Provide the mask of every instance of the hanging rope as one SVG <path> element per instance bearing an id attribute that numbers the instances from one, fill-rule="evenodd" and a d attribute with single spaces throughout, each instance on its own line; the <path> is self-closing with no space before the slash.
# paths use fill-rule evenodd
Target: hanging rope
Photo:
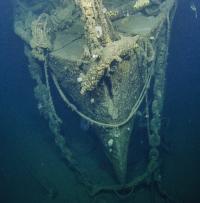
<path id="1" fill-rule="evenodd" d="M 110 128 L 120 127 L 126 124 L 133 116 L 137 111 L 140 105 L 141 104 L 149 86 L 150 81 L 153 74 L 153 65 L 148 76 L 146 80 L 143 88 L 139 97 L 137 101 L 133 106 L 128 116 L 124 121 L 114 124 L 106 123 L 92 119 L 92 118 L 79 111 L 77 107 L 69 101 L 69 100 L 65 95 L 62 90 L 54 74 L 52 72 L 52 78 L 55 86 L 58 92 L 65 104 L 75 112 L 82 118 L 86 120 L 90 123 L 92 124 L 96 124 L 98 126 Z"/>

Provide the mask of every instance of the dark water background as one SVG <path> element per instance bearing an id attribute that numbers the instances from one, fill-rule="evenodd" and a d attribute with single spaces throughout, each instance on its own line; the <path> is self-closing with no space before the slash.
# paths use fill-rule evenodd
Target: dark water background
<path id="1" fill-rule="evenodd" d="M 23 53 L 23 42 L 14 34 L 13 29 L 12 7 L 8 0 L 0 0 L 0 7 L 1 11 L 0 14 L 0 203 L 10 203 L 27 202 L 31 203 L 50 202 L 70 203 L 77 202 L 88 202 L 87 199 L 83 200 L 84 189 L 79 189 L 79 195 L 72 186 L 77 187 L 73 175 L 62 162 L 59 156 L 59 152 L 55 146 L 46 122 L 40 116 L 37 110 L 37 104 L 33 95 L 33 88 L 34 84 L 29 75 L 27 67 L 27 61 Z M 200 3 L 198 0 L 194 1 L 197 6 L 199 18 L 195 19 L 187 0 L 181 0 L 179 4 L 172 28 L 167 73 L 166 96 L 163 115 L 163 127 L 162 134 L 166 143 L 169 147 L 169 152 L 164 157 L 164 174 L 163 178 L 168 192 L 176 198 L 177 202 L 192 203 L 200 203 L 200 89 Z M 51 191 L 59 192 L 57 199 L 51 198 Z M 55 186 L 54 182 L 60 183 Z"/>

